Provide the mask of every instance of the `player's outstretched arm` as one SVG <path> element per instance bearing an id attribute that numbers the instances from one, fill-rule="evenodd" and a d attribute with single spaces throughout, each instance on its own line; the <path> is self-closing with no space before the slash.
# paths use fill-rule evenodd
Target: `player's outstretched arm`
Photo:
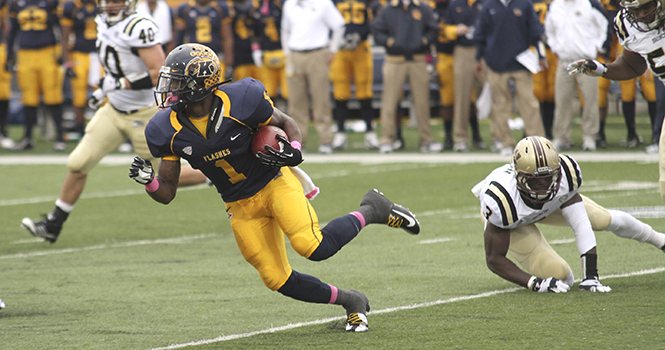
<path id="1" fill-rule="evenodd" d="M 156 176 L 150 160 L 143 159 L 137 156 L 132 163 L 129 169 L 129 177 L 135 180 L 136 182 L 144 185 L 148 194 L 156 201 L 163 204 L 168 204 L 174 199 L 176 195 L 181 166 L 180 161 L 162 160 L 159 167 L 159 174 Z"/>
<path id="2" fill-rule="evenodd" d="M 629 50 L 624 50 L 623 54 L 614 61 L 606 65 L 598 61 L 586 59 L 576 61 L 567 66 L 567 70 L 570 75 L 581 73 L 587 75 L 596 77 L 601 76 L 608 79 L 615 80 L 629 80 L 640 76 L 647 70 L 647 63 L 641 55 Z"/>

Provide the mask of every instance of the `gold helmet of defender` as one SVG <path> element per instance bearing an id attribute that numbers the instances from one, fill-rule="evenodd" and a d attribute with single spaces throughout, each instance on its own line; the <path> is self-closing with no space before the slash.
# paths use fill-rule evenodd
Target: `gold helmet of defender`
<path id="1" fill-rule="evenodd" d="M 517 188 L 523 197 L 537 203 L 544 203 L 550 201 L 557 193 L 559 189 L 561 177 L 561 172 L 559 156 L 558 152 L 549 140 L 543 137 L 535 136 L 530 136 L 519 141 L 514 150 L 512 160 L 512 164 L 517 182 Z"/>

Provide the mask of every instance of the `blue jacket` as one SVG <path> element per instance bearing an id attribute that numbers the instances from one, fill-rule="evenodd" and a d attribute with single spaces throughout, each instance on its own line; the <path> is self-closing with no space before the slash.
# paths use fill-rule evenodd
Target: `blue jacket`
<path id="1" fill-rule="evenodd" d="M 516 60 L 516 56 L 531 46 L 536 45 L 544 33 L 544 28 L 537 16 L 530 0 L 511 0 L 506 7 L 498 0 L 485 0 L 476 22 L 474 35 L 473 39 L 477 47 L 476 60 L 478 61 L 484 58 L 489 68 L 496 72 L 509 72 L 521 70 L 527 69 Z"/>

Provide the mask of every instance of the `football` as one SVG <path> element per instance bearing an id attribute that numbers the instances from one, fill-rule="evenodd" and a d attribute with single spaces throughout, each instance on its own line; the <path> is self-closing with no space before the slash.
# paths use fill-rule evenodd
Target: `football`
<path id="1" fill-rule="evenodd" d="M 279 141 L 276 137 L 276 135 L 280 134 L 288 139 L 286 133 L 280 128 L 276 126 L 272 125 L 268 125 L 258 129 L 254 134 L 252 138 L 251 146 L 252 152 L 255 156 L 259 152 L 266 153 L 265 148 L 266 145 L 270 146 L 279 151 L 282 150 L 282 146 Z"/>

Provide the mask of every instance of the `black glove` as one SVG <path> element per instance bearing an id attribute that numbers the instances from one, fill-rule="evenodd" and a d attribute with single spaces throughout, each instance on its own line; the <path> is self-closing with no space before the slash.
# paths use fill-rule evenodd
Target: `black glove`
<path id="1" fill-rule="evenodd" d="M 14 72 L 16 69 L 16 55 L 12 52 L 7 55 L 6 64 L 5 63 L 5 68 L 7 72 Z"/>
<path id="2" fill-rule="evenodd" d="M 266 145 L 265 150 L 270 153 L 265 155 L 262 151 L 257 153 L 257 157 L 260 158 L 262 164 L 272 167 L 297 166 L 303 161 L 302 154 L 300 150 L 294 148 L 284 136 L 278 134 L 276 137 L 282 145 L 283 150 L 279 151 L 270 146 Z"/>
<path id="3" fill-rule="evenodd" d="M 129 177 L 141 184 L 145 185 L 149 184 L 154 180 L 155 174 L 150 160 L 146 159 L 145 160 L 140 157 L 136 156 L 133 161 L 129 169 Z"/>
<path id="4" fill-rule="evenodd" d="M 74 78 L 76 77 L 76 73 L 73 68 L 73 65 L 69 62 L 62 65 L 62 66 L 65 73 L 65 76 L 69 78 Z"/>

